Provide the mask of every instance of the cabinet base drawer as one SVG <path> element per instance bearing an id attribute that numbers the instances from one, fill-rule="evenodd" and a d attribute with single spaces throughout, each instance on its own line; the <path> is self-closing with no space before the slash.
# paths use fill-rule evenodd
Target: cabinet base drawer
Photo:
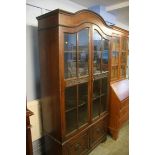
<path id="1" fill-rule="evenodd" d="M 128 121 L 129 117 L 129 113 L 127 113 L 122 117 L 121 118 L 120 117 L 119 124 L 121 128 L 123 124 L 127 121 Z"/>
<path id="2" fill-rule="evenodd" d="M 126 99 L 120 103 L 120 109 L 121 109 L 129 105 L 129 98 Z"/>
<path id="3" fill-rule="evenodd" d="M 88 132 L 86 132 L 82 134 L 77 137 L 76 137 L 67 143 L 65 149 L 66 147 L 66 152 L 68 152 L 67 155 L 83 155 L 87 154 L 87 153 L 89 149 L 89 136 Z"/>
<path id="4" fill-rule="evenodd" d="M 124 117 L 128 112 L 129 114 L 129 109 L 128 105 L 124 107 L 120 110 L 120 118 Z"/>

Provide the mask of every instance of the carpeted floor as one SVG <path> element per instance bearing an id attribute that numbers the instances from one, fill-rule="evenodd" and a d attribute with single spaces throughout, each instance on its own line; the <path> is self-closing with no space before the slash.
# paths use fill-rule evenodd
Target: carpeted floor
<path id="1" fill-rule="evenodd" d="M 116 141 L 114 140 L 109 136 L 107 138 L 106 142 L 100 144 L 88 155 L 129 155 L 129 123 L 127 122 L 121 129 L 119 133 L 119 136 L 117 140 Z"/>

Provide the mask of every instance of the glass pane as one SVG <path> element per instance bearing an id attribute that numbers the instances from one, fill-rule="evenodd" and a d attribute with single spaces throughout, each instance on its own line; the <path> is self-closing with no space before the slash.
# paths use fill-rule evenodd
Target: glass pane
<path id="1" fill-rule="evenodd" d="M 78 89 L 79 95 L 79 101 L 78 106 L 82 105 L 83 104 L 87 104 L 88 102 L 88 83 L 83 83 L 85 84 L 80 84 Z"/>
<path id="2" fill-rule="evenodd" d="M 112 47 L 112 51 L 119 51 L 120 49 L 119 50 L 120 46 L 120 38 L 116 37 L 113 37 Z"/>
<path id="3" fill-rule="evenodd" d="M 107 95 L 103 95 L 101 98 L 101 112 L 103 112 L 107 110 Z"/>
<path id="4" fill-rule="evenodd" d="M 126 61 L 127 58 L 126 57 L 126 52 L 121 52 L 121 63 L 126 63 L 127 59 Z"/>
<path id="5" fill-rule="evenodd" d="M 99 115 L 100 102 L 100 98 L 99 98 L 93 101 L 93 110 L 92 108 L 93 114 L 93 118 Z"/>
<path id="6" fill-rule="evenodd" d="M 81 30 L 78 34 L 78 74 L 79 76 L 88 75 L 88 61 L 89 45 L 89 29 L 88 28 Z"/>
<path id="7" fill-rule="evenodd" d="M 113 66 L 111 70 L 111 78 L 114 79 L 118 78 L 118 66 Z"/>
<path id="8" fill-rule="evenodd" d="M 103 42 L 100 34 L 95 30 L 94 33 L 93 37 L 94 45 L 94 61 L 93 59 L 94 63 L 94 66 L 93 67 L 94 73 L 100 73 L 101 69 L 100 66 L 101 68 L 100 64 L 101 66 L 101 52 L 103 49 Z"/>
<path id="9" fill-rule="evenodd" d="M 101 93 L 103 94 L 107 94 L 108 82 L 108 78 L 106 77 L 102 79 L 102 86 Z"/>
<path id="10" fill-rule="evenodd" d="M 100 84 L 100 80 L 94 80 L 93 87 L 93 97 L 94 99 L 100 96 L 100 89 L 101 85 Z"/>
<path id="11" fill-rule="evenodd" d="M 88 101 L 88 83 L 83 83 L 85 84 L 80 84 L 78 90 L 79 94 L 79 98 L 78 101 L 79 99 L 78 108 L 78 120 L 79 126 L 83 125 L 84 124 L 88 121 L 88 113 L 87 109 Z"/>
<path id="12" fill-rule="evenodd" d="M 76 108 L 77 102 L 77 86 L 72 86 L 74 87 L 67 87 L 65 90 L 65 110 L 68 111 L 69 111 Z"/>
<path id="13" fill-rule="evenodd" d="M 103 40 L 104 44 L 104 50 L 102 52 L 102 71 L 108 71 L 108 62 L 109 48 L 109 41 L 107 40 Z"/>
<path id="14" fill-rule="evenodd" d="M 74 87 L 67 87 L 65 90 L 65 103 L 66 119 L 66 132 L 68 133 L 76 129 L 77 127 L 77 86 L 72 86 Z"/>
<path id="15" fill-rule="evenodd" d="M 126 77 L 125 69 L 125 65 L 121 65 L 121 77 L 125 77 L 124 78 Z"/>
<path id="16" fill-rule="evenodd" d="M 119 55 L 118 51 L 113 51 L 112 54 L 112 65 L 117 65 L 118 63 Z"/>
<path id="17" fill-rule="evenodd" d="M 79 105 L 78 112 L 78 121 L 79 127 L 88 122 L 88 117 L 87 108 L 87 104 L 84 105 L 80 106 Z"/>
<path id="18" fill-rule="evenodd" d="M 77 58 L 76 53 L 76 34 L 73 34 L 65 33 L 64 38 L 64 73 L 65 79 L 68 78 L 75 77 L 76 75 Z"/>
<path id="19" fill-rule="evenodd" d="M 66 134 L 70 133 L 71 132 L 77 128 L 77 109 L 74 109 L 74 110 L 67 112 L 66 113 Z"/>

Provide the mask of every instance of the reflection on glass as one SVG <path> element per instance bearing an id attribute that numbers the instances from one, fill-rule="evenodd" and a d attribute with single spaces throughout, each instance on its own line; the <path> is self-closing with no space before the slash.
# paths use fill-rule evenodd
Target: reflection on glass
<path id="1" fill-rule="evenodd" d="M 119 55 L 118 51 L 112 51 L 112 65 L 117 65 L 118 63 Z"/>
<path id="2" fill-rule="evenodd" d="M 83 105 L 78 107 L 78 123 L 79 127 L 83 125 L 88 122 L 88 117 L 87 108 L 87 104 Z"/>
<path id="3" fill-rule="evenodd" d="M 98 115 L 99 117 L 99 113 L 100 103 L 100 98 L 99 98 L 93 101 L 93 110 L 92 108 L 93 114 L 93 118 L 97 117 Z"/>
<path id="4" fill-rule="evenodd" d="M 126 77 L 125 69 L 125 65 L 121 65 L 121 77 L 125 77 L 124 78 Z"/>
<path id="5" fill-rule="evenodd" d="M 88 99 L 88 83 L 83 83 L 85 84 L 80 84 L 78 87 L 79 97 L 78 102 L 79 100 L 78 107 L 78 121 L 79 127 L 84 124 L 88 121 L 88 113 L 87 109 Z"/>
<path id="6" fill-rule="evenodd" d="M 64 38 L 64 74 L 65 78 L 69 78 L 77 76 L 76 75 L 76 69 L 77 63 L 76 65 L 77 60 L 76 51 L 76 34 L 73 34 L 65 33 Z"/>
<path id="7" fill-rule="evenodd" d="M 126 63 L 126 58 L 127 60 L 126 56 L 126 52 L 121 52 L 121 63 Z"/>
<path id="8" fill-rule="evenodd" d="M 76 129 L 77 127 L 77 86 L 73 86 L 71 87 L 67 87 L 65 90 L 65 104 L 66 120 L 66 133 L 68 133 Z"/>
<path id="9" fill-rule="evenodd" d="M 103 95 L 101 98 L 101 112 L 103 112 L 107 110 L 107 95 Z"/>
<path id="10" fill-rule="evenodd" d="M 107 94 L 107 89 L 108 83 L 107 79 L 108 81 L 107 77 L 106 77 L 102 79 L 102 86 L 101 93 L 103 94 Z"/>
<path id="11" fill-rule="evenodd" d="M 78 33 L 78 74 L 79 76 L 88 75 L 88 55 L 89 51 L 88 53 L 89 49 L 89 29 L 87 28 L 85 29 L 84 29 L 79 32 Z"/>
<path id="12" fill-rule="evenodd" d="M 102 66 L 102 71 L 108 71 L 108 61 L 109 47 L 109 41 L 107 40 L 103 40 L 104 44 L 104 48 L 102 52 L 102 65 L 101 68 Z"/>
<path id="13" fill-rule="evenodd" d="M 100 80 L 94 80 L 93 85 L 93 96 L 94 100 L 95 98 L 100 96 L 100 86 L 101 88 Z"/>
<path id="14" fill-rule="evenodd" d="M 111 78 L 114 79 L 118 77 L 118 66 L 113 66 L 111 70 Z"/>
<path id="15" fill-rule="evenodd" d="M 71 86 L 73 87 L 67 87 L 65 90 L 65 110 L 68 111 L 72 110 L 72 109 L 76 108 L 77 102 L 76 104 L 77 100 L 77 87 L 75 86 Z"/>
<path id="16" fill-rule="evenodd" d="M 87 104 L 88 96 L 88 83 L 82 83 L 84 84 L 80 84 L 78 88 L 79 96 L 79 101 L 78 105 L 81 106 L 79 105 Z"/>
<path id="17" fill-rule="evenodd" d="M 66 112 L 66 134 L 70 133 L 71 132 L 77 128 L 77 109 L 75 109 L 69 112 Z"/>
<path id="18" fill-rule="evenodd" d="M 94 33 L 93 37 L 94 45 L 94 61 L 93 59 L 94 63 L 94 66 L 93 67 L 94 73 L 100 73 L 101 69 L 101 65 L 100 67 L 101 63 L 101 53 L 103 49 L 103 43 L 101 35 L 95 30 Z"/>
<path id="19" fill-rule="evenodd" d="M 112 51 L 119 51 L 120 41 L 118 37 L 113 37 L 112 47 Z"/>

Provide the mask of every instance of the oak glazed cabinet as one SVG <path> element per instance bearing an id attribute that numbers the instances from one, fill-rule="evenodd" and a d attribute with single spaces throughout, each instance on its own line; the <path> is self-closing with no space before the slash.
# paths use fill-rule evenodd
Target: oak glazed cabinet
<path id="1" fill-rule="evenodd" d="M 113 33 L 112 32 L 111 44 L 110 61 L 111 59 L 110 68 L 110 88 L 109 92 L 110 96 L 109 109 L 109 123 L 108 127 L 113 139 L 117 139 L 119 135 L 119 131 L 123 124 L 128 121 L 129 117 L 129 89 L 128 70 L 128 57 L 129 53 L 128 42 L 128 38 L 129 32 L 125 30 L 119 28 L 115 26 L 113 26 L 113 30 L 114 29 L 120 30 L 121 34 Z"/>
<path id="2" fill-rule="evenodd" d="M 108 92 L 109 84 L 109 57 L 111 36 L 113 32 L 122 33 L 108 26 L 107 26 L 102 17 L 92 11 L 86 10 L 82 10 L 75 13 L 71 13 L 58 9 L 38 17 L 37 16 L 38 24 L 39 47 L 40 51 L 41 84 L 42 106 L 43 129 L 46 136 L 47 146 L 47 154 L 62 155 L 82 155 L 87 154 L 99 143 L 106 140 L 106 137 L 108 125 L 108 98 L 109 90 Z"/>
<path id="3" fill-rule="evenodd" d="M 128 46 L 129 38 L 128 39 L 129 32 L 123 29 L 119 28 L 115 26 L 113 26 L 113 29 L 119 30 L 122 33 L 112 33 L 111 41 L 111 45 L 110 60 L 111 60 L 110 67 L 111 72 L 110 81 L 114 82 L 117 81 L 125 79 L 128 77 L 128 60 L 129 50 Z"/>

